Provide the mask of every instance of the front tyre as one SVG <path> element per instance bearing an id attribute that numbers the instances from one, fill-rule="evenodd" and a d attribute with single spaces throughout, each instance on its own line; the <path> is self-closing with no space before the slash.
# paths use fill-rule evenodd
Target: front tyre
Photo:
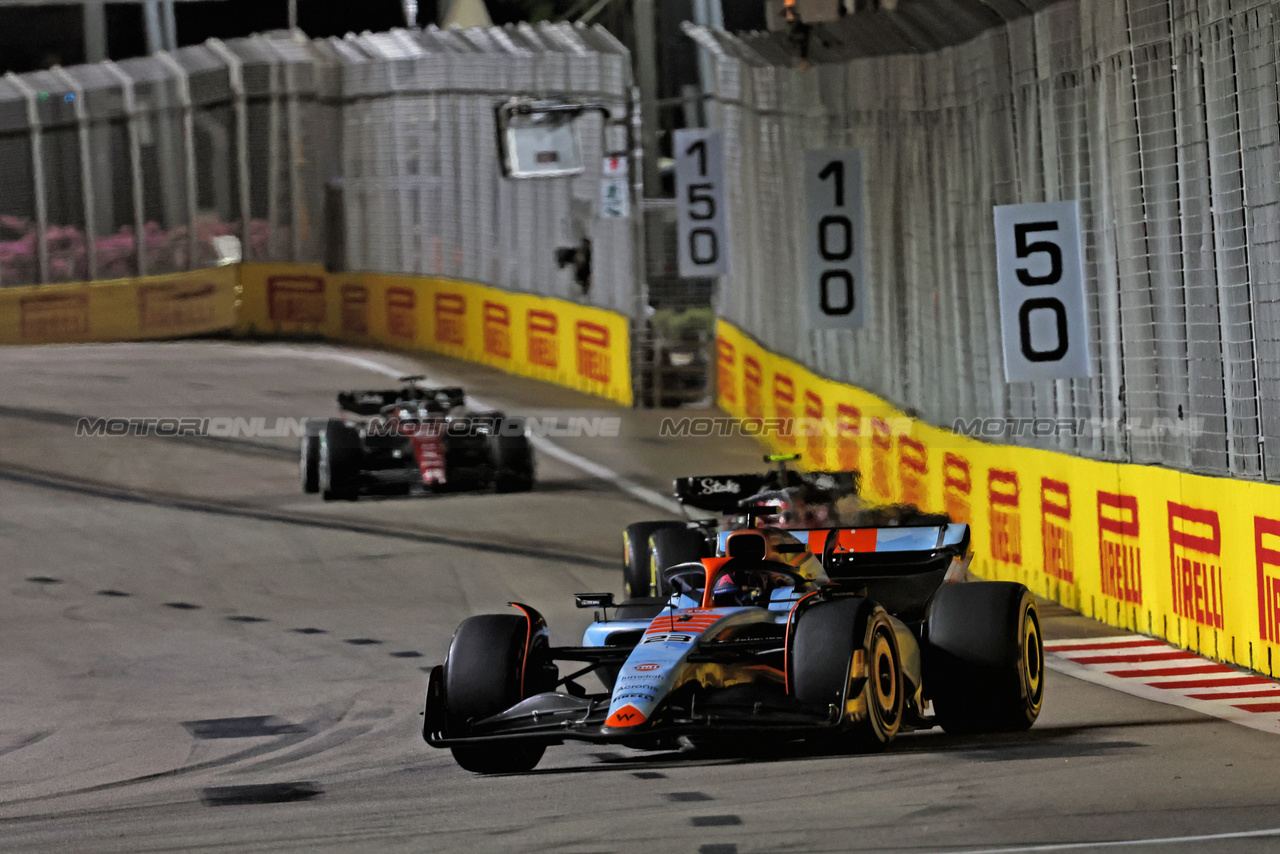
<path id="1" fill-rule="evenodd" d="M 539 684 L 547 642 L 545 634 L 536 634 L 531 639 L 528 619 L 512 614 L 474 616 L 464 621 L 455 632 L 444 667 L 444 689 L 447 733 L 452 737 L 467 737 L 476 722 L 504 711 L 544 686 Z M 484 774 L 525 772 L 534 768 L 545 752 L 545 745 L 503 741 L 490 744 L 463 745 L 451 748 L 455 760 L 466 770 Z"/>
<path id="2" fill-rule="evenodd" d="M 1025 730 L 1034 724 L 1042 708 L 1044 691 L 1043 640 L 1034 597 L 1024 585 L 1011 582 L 973 582 L 943 586 L 934 596 L 928 619 L 928 642 L 925 647 L 925 685 L 942 728 L 951 733 L 1007 732 Z"/>
<path id="3" fill-rule="evenodd" d="M 345 500 L 357 500 L 359 492 L 358 480 L 362 453 L 359 435 L 356 430 L 337 419 L 329 419 L 321 433 L 318 454 L 318 487 L 324 501 Z"/>
<path id="4" fill-rule="evenodd" d="M 320 483 L 319 470 L 321 441 L 318 432 L 314 432 L 309 425 L 306 431 L 300 439 L 300 455 L 299 462 L 302 491 L 307 494 L 314 494 L 320 492 Z"/>

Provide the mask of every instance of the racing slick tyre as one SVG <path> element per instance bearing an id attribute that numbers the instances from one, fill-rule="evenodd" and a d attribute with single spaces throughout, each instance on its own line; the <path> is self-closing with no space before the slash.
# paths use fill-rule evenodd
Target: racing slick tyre
<path id="1" fill-rule="evenodd" d="M 650 589 L 650 562 L 649 549 L 650 537 L 655 531 L 666 528 L 684 528 L 684 522 L 667 520 L 639 522 L 628 525 L 624 532 L 623 565 L 624 592 L 627 599 L 648 597 L 657 593 Z"/>
<path id="2" fill-rule="evenodd" d="M 494 471 L 494 488 L 498 493 L 527 492 L 533 488 L 534 478 L 534 460 L 528 437 L 522 433 L 518 435 L 504 435 L 500 432 L 489 436 L 491 458 Z"/>
<path id="3" fill-rule="evenodd" d="M 848 598 L 816 603 L 799 613 L 789 647 L 789 689 L 795 698 L 811 706 L 836 710 L 844 720 L 840 739 L 851 749 L 874 751 L 884 749 L 898 733 L 904 715 L 905 689 L 896 634 L 885 609 L 864 598 Z"/>
<path id="4" fill-rule="evenodd" d="M 314 424 L 313 420 L 307 420 L 305 434 L 300 439 L 300 477 L 303 493 L 312 494 L 319 492 L 319 477 L 320 427 Z"/>
<path id="5" fill-rule="evenodd" d="M 526 644 L 530 643 L 527 618 L 511 614 L 473 616 L 464 621 L 453 636 L 444 667 L 444 689 L 447 733 L 452 737 L 466 737 L 473 722 L 500 713 L 547 686 L 526 683 L 526 676 L 544 673 L 546 634 L 534 635 L 528 663 L 525 659 Z M 545 745 L 506 741 L 451 747 L 455 761 L 466 770 L 483 774 L 524 772 L 534 768 L 545 751 Z"/>
<path id="6" fill-rule="evenodd" d="M 318 487 L 325 501 L 342 500 L 356 500 L 358 496 L 358 479 L 361 456 L 360 440 L 357 431 L 337 419 L 329 419 L 321 433 L 318 454 Z"/>
<path id="7" fill-rule="evenodd" d="M 701 531 L 684 527 L 659 529 L 651 534 L 649 540 L 649 552 L 650 588 L 657 596 L 664 596 L 670 592 L 663 580 L 663 572 L 671 567 L 679 564 L 698 560 L 710 556 L 705 535 Z"/>
<path id="8" fill-rule="evenodd" d="M 1044 686 L 1043 647 L 1040 624 L 1034 598 L 1023 584 L 1011 582 L 975 582 L 944 585 L 934 596 L 927 622 L 927 642 L 924 646 L 924 683 L 940 725 L 949 733 L 1009 732 L 1028 729 L 1036 720 L 1042 707 Z"/>

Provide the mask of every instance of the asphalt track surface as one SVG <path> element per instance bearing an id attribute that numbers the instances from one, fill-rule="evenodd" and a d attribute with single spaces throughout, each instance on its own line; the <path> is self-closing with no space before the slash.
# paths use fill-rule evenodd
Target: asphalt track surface
<path id="1" fill-rule="evenodd" d="M 585 396 L 457 362 L 310 347 L 190 342 L 0 350 L 0 851 L 425 851 L 688 852 L 1056 850 L 1279 851 L 1278 737 L 1049 672 L 1045 711 L 1032 731 L 1015 736 L 958 738 L 935 731 L 907 735 L 881 756 L 826 756 L 789 750 L 743 759 L 572 744 L 550 749 L 534 773 L 484 778 L 465 773 L 419 738 L 424 668 L 441 661 L 456 623 L 517 598 L 545 612 L 557 643 L 574 643 L 591 615 L 571 607 L 574 591 L 619 590 L 620 529 L 659 513 L 634 495 L 663 491 L 674 474 L 758 469 L 759 449 L 748 440 L 658 439 L 658 415 L 614 409 Z M 621 416 L 621 437 L 554 440 L 595 472 L 541 453 L 538 491 L 524 495 L 466 494 L 328 504 L 299 492 L 294 439 L 75 438 L 76 416 L 294 416 L 330 414 L 335 390 L 388 382 L 360 360 L 462 382 L 489 401 L 526 414 Z M 1044 611 L 1048 637 L 1112 636 L 1116 631 L 1048 606 Z M 627 480 L 630 494 L 599 474 L 605 469 Z"/>

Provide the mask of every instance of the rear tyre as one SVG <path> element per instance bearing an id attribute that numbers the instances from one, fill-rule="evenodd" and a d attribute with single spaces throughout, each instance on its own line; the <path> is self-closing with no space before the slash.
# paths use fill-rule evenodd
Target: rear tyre
<path id="1" fill-rule="evenodd" d="M 684 528 L 684 522 L 666 520 L 631 523 L 624 531 L 623 566 L 624 592 L 627 599 L 645 598 L 655 594 L 651 589 L 649 544 L 651 535 L 658 530 L 666 528 Z"/>
<path id="2" fill-rule="evenodd" d="M 308 422 L 305 433 L 300 439 L 300 456 L 299 460 L 301 485 L 304 493 L 313 494 L 320 492 L 319 470 L 320 442 L 319 431 Z"/>
<path id="3" fill-rule="evenodd" d="M 705 535 L 701 531 L 685 527 L 662 528 L 650 534 L 649 547 L 650 589 L 656 591 L 656 595 L 665 596 L 670 592 L 663 580 L 663 572 L 673 566 L 701 559 L 710 556 Z"/>
<path id="4" fill-rule="evenodd" d="M 532 450 L 527 437 L 522 433 L 518 435 L 506 435 L 498 432 L 490 436 L 490 450 L 494 472 L 494 487 L 498 493 L 527 492 L 533 488 L 534 478 L 534 462 Z"/>
<path id="5" fill-rule="evenodd" d="M 358 496 L 358 481 L 362 452 L 359 435 L 355 429 L 336 419 L 330 419 L 326 424 L 320 438 L 318 453 L 318 487 L 324 500 L 356 500 Z"/>
<path id="6" fill-rule="evenodd" d="M 903 715 L 905 694 L 896 635 L 885 609 L 863 598 L 849 598 L 817 603 L 803 611 L 797 618 L 795 632 L 790 643 L 789 680 L 792 696 L 813 707 L 827 709 L 844 719 L 841 739 L 847 747 L 863 751 L 883 750 L 899 732 Z"/>
<path id="7" fill-rule="evenodd" d="M 928 641 L 925 647 L 925 684 L 941 726 L 950 733 L 1007 732 L 1025 730 L 1035 722 L 1042 708 L 1044 685 L 1043 648 L 1040 624 L 1034 598 L 1024 585 L 1011 582 L 975 582 L 942 586 L 933 599 L 927 625 Z"/>
<path id="8" fill-rule="evenodd" d="M 547 640 L 545 634 L 535 635 L 530 645 L 528 620 L 512 614 L 472 616 L 461 624 L 453 637 L 444 667 L 444 678 L 447 734 L 451 737 L 465 737 L 470 734 L 474 723 L 508 709 L 543 686 L 536 683 L 544 663 Z M 465 770 L 486 774 L 523 772 L 534 768 L 545 751 L 545 745 L 505 742 L 451 747 L 455 759 Z M 530 662 L 525 662 L 526 648 L 531 645 Z"/>

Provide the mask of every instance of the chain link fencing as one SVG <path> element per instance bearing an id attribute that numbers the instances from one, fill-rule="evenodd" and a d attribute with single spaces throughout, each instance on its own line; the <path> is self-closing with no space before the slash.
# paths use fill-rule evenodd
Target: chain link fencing
<path id="1" fill-rule="evenodd" d="M 933 53 L 868 57 L 798 69 L 786 55 L 719 31 L 691 28 L 690 33 L 713 61 L 714 79 L 707 81 L 709 122 L 725 132 L 732 243 L 731 274 L 722 282 L 718 311 L 768 347 L 833 378 L 868 389 L 936 424 L 950 426 L 960 418 L 1084 420 L 1091 428 L 1037 439 L 1006 429 L 1001 441 L 1045 447 L 1108 460 L 1163 464 L 1190 471 L 1280 481 L 1280 3 L 1273 1 L 1068 0 Z M 992 205 L 1075 199 L 1081 205 L 1094 378 L 1005 384 L 1002 369 Z M 867 165 L 866 208 L 871 298 L 865 330 L 810 330 L 796 294 L 802 269 L 802 154 L 807 148 L 860 147 Z"/>

